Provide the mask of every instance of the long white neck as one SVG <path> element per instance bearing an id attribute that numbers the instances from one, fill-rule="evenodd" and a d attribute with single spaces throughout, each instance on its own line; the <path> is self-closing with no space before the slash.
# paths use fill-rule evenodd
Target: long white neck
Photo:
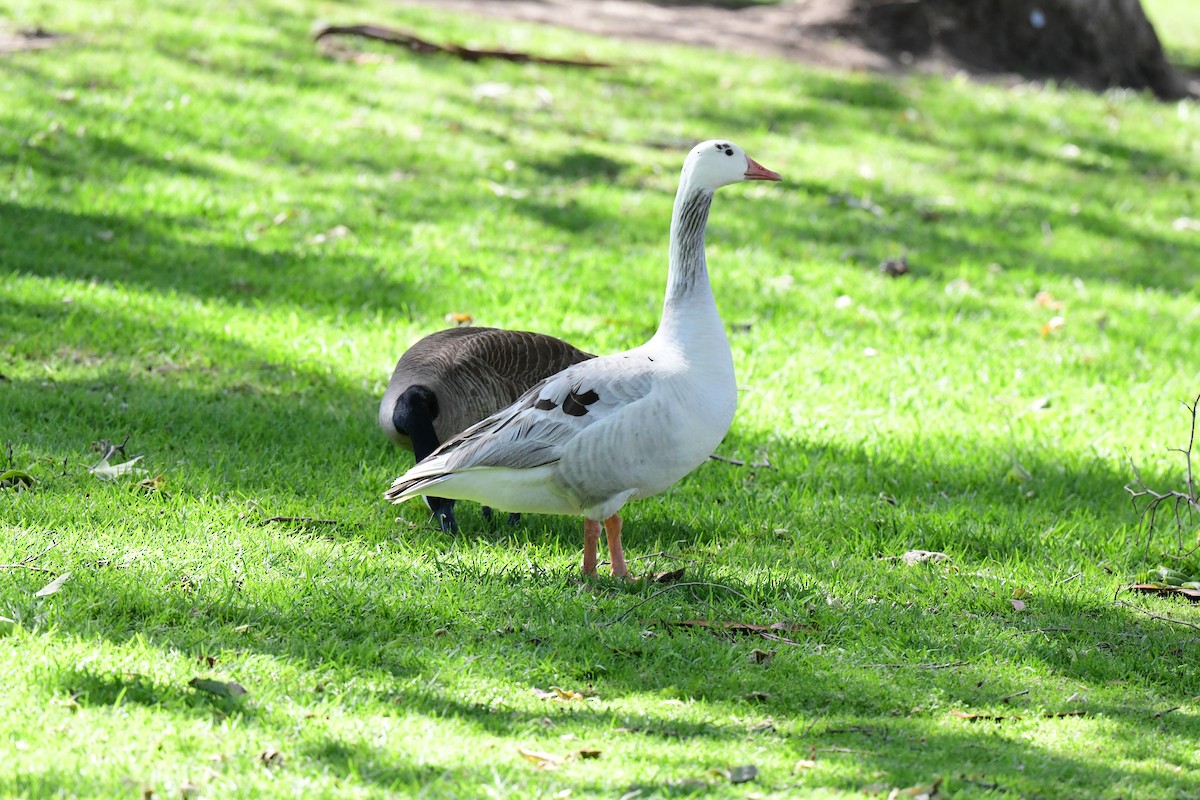
<path id="1" fill-rule="evenodd" d="M 708 276 L 705 253 L 705 230 L 713 195 L 713 190 L 691 187 L 685 177 L 681 183 L 675 201 L 670 232 L 669 268 L 663 314 L 655 339 L 680 344 L 694 339 L 697 345 L 706 346 L 710 337 L 715 337 L 727 348 L 724 330 L 716 306 Z"/>

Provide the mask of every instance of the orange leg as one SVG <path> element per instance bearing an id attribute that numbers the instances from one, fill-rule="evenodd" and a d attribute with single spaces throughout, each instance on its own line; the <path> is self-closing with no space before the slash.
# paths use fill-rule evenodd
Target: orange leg
<path id="1" fill-rule="evenodd" d="M 582 572 L 586 576 L 596 576 L 597 556 L 597 549 L 601 527 L 601 522 L 585 518 L 584 523 L 584 543 Z"/>
<path id="2" fill-rule="evenodd" d="M 611 566 L 611 573 L 613 577 L 628 577 L 629 572 L 623 553 L 621 539 L 622 521 L 619 515 L 615 514 L 604 521 Z"/>

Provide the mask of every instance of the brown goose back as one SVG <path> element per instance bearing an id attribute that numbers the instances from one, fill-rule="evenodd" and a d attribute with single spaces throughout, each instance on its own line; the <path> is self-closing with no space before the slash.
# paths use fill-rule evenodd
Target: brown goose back
<path id="1" fill-rule="evenodd" d="M 437 401 L 438 412 L 433 424 L 439 442 L 443 442 L 476 422 L 509 405 L 534 384 L 571 365 L 595 357 L 557 338 L 533 332 L 490 328 L 460 327 L 433 333 L 416 342 L 398 361 L 380 406 L 379 423 L 384 432 L 400 445 L 412 449 L 411 441 L 405 432 L 396 430 L 392 417 L 396 402 L 410 386 L 423 385 L 432 391 Z"/>

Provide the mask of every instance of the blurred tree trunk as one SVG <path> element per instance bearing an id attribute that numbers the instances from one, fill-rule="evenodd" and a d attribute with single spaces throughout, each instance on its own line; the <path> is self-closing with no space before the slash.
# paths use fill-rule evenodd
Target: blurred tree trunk
<path id="1" fill-rule="evenodd" d="M 919 56 L 938 49 L 966 63 L 988 68 L 1070 79 L 1090 88 L 1125 87 L 1149 89 L 1161 98 L 1172 99 L 1190 96 L 1188 84 L 1167 61 L 1160 41 L 1139 0 L 856 0 L 861 24 L 878 43 Z"/>

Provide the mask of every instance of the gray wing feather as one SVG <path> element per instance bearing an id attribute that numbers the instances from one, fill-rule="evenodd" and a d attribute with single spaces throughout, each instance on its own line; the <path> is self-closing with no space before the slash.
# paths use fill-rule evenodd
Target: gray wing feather
<path id="1" fill-rule="evenodd" d="M 511 406 L 483 420 L 442 445 L 428 460 L 441 460 L 440 468 L 446 472 L 476 467 L 533 468 L 558 461 L 567 445 L 576 442 L 585 431 L 610 419 L 613 413 L 648 394 L 653 384 L 642 364 L 623 354 L 598 359 L 570 367 L 534 386 Z M 582 405 L 571 398 L 582 398 L 588 402 Z"/>

